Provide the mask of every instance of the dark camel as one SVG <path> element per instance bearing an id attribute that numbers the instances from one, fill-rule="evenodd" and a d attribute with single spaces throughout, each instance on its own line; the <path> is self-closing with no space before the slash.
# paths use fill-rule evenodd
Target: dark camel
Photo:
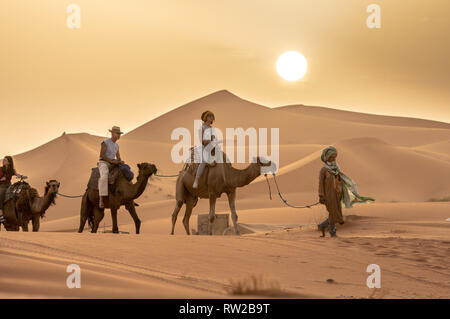
<path id="1" fill-rule="evenodd" d="M 36 189 L 29 187 L 24 189 L 18 196 L 17 200 L 13 199 L 8 200 L 4 205 L 3 210 L 4 216 L 6 220 L 4 224 L 6 230 L 17 231 L 22 227 L 23 231 L 28 231 L 28 225 L 31 220 L 32 222 L 32 232 L 38 232 L 40 227 L 40 218 L 44 217 L 45 213 L 50 206 L 55 204 L 55 199 L 60 186 L 59 182 L 55 180 L 52 180 L 47 182 L 45 187 L 44 196 L 40 197 Z"/>
<path id="2" fill-rule="evenodd" d="M 134 200 L 138 198 L 144 191 L 151 175 L 156 173 L 157 169 L 155 165 L 147 163 L 142 163 L 137 165 L 139 170 L 136 183 L 132 183 L 126 180 L 126 178 L 120 173 L 115 185 L 115 194 L 109 194 L 108 206 L 106 204 L 104 209 L 99 207 L 99 191 L 88 187 L 82 199 L 80 215 L 80 226 L 78 232 L 82 233 L 86 222 L 88 220 L 91 227 L 91 232 L 96 233 L 100 223 L 104 216 L 104 212 L 105 208 L 110 208 L 111 212 L 113 226 L 112 233 L 118 233 L 117 213 L 120 207 L 124 205 L 130 214 L 134 221 L 136 230 L 136 235 L 140 233 L 141 222 L 136 212 Z"/>
<path id="3" fill-rule="evenodd" d="M 194 180 L 196 171 L 198 164 L 189 164 L 179 174 L 176 184 L 176 204 L 172 216 L 172 229 L 171 233 L 173 236 L 178 213 L 185 202 L 186 209 L 183 222 L 187 235 L 190 235 L 189 224 L 189 220 L 193 209 L 196 205 L 199 198 L 209 198 L 210 207 L 209 212 L 209 233 L 211 234 L 211 225 L 215 218 L 215 209 L 216 199 L 220 197 L 222 193 L 227 193 L 229 205 L 231 211 L 234 228 L 236 235 L 240 235 L 237 223 L 238 218 L 235 207 L 236 192 L 236 188 L 246 186 L 261 174 L 261 167 L 271 166 L 271 162 L 263 163 L 259 157 L 256 158 L 256 163 L 252 163 L 244 169 L 237 169 L 231 166 L 231 164 L 226 162 L 226 156 L 223 152 L 224 163 L 214 163 L 204 170 L 203 174 L 199 180 L 199 184 L 197 190 L 192 187 Z"/>

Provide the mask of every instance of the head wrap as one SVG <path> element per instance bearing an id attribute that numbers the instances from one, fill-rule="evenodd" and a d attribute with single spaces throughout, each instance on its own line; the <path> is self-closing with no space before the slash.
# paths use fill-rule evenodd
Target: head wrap
<path id="1" fill-rule="evenodd" d="M 322 153 L 321 158 L 322 162 L 326 163 L 331 155 L 337 155 L 337 150 L 336 148 L 332 146 L 329 146 L 323 150 Z"/>
<path id="2" fill-rule="evenodd" d="M 212 115 L 212 116 L 215 121 L 215 118 L 214 113 L 208 110 L 204 112 L 203 112 L 201 116 L 201 120 L 204 122 L 205 122 L 208 116 Z"/>

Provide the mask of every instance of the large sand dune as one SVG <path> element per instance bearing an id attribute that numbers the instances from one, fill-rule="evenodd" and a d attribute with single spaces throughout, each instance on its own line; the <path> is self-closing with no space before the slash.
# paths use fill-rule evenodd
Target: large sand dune
<path id="1" fill-rule="evenodd" d="M 193 134 L 193 122 L 207 108 L 216 114 L 216 126 L 224 131 L 228 127 L 280 128 L 280 165 L 277 175 L 278 184 L 289 202 L 297 205 L 316 202 L 321 150 L 328 145 L 335 145 L 339 151 L 338 161 L 343 171 L 357 182 L 360 193 L 377 198 L 377 202 L 358 206 L 344 212 L 348 221 L 339 231 L 340 239 L 319 239 L 314 226 L 326 216 L 325 208 L 321 206 L 300 210 L 285 207 L 277 196 L 271 175 L 272 197 L 270 201 L 266 181 L 262 176 L 246 187 L 238 190 L 237 209 L 241 226 L 248 233 L 239 238 L 232 237 L 186 236 L 179 217 L 175 236 L 169 236 L 171 215 L 174 204 L 175 178 L 151 177 L 148 188 L 138 200 L 138 213 L 143 222 L 141 235 L 136 237 L 131 219 L 123 208 L 119 215 L 119 228 L 131 235 L 74 233 L 78 226 L 80 200 L 59 197 L 56 205 L 48 210 L 39 234 L 0 232 L 1 273 L 0 280 L 0 297 L 224 297 L 230 280 L 260 274 L 275 279 L 283 290 L 276 296 L 312 297 L 449 297 L 450 286 L 448 269 L 450 242 L 449 230 L 450 202 L 430 203 L 431 198 L 443 198 L 450 195 L 450 124 L 426 120 L 366 114 L 300 105 L 271 108 L 247 101 L 223 89 L 181 106 L 125 134 L 120 142 L 122 156 L 137 172 L 136 163 L 149 162 L 156 164 L 161 174 L 176 174 L 183 166 L 172 162 L 170 152 L 176 141 L 171 141 L 170 134 L 176 127 L 187 127 Z M 97 162 L 101 137 L 82 133 L 62 135 L 43 145 L 14 157 L 19 172 L 29 176 L 29 181 L 42 194 L 45 181 L 55 179 L 61 182 L 60 193 L 78 195 L 84 192 L 91 169 Z M 78 291 L 65 288 L 65 267 L 70 263 L 79 263 L 85 272 L 85 286 Z M 376 262 L 385 270 L 382 290 L 371 291 L 365 285 L 365 266 Z M 191 228 L 196 228 L 196 214 L 208 212 L 208 201 L 200 200 L 191 219 Z M 225 195 L 217 203 L 217 212 L 229 212 Z M 110 215 L 106 213 L 101 229 L 111 227 Z"/>
<path id="2" fill-rule="evenodd" d="M 231 281 L 241 281 L 257 275 L 278 284 L 275 291 L 269 284 L 266 291 L 260 291 L 246 297 L 264 296 L 311 298 L 448 298 L 450 285 L 448 265 L 450 249 L 449 230 L 443 219 L 448 214 L 448 205 L 440 203 L 370 204 L 355 210 L 346 217 L 347 223 L 339 229 L 340 239 L 319 239 L 314 226 L 308 226 L 309 216 L 284 208 L 251 211 L 240 214 L 243 222 L 265 223 L 266 228 L 259 226 L 259 232 L 239 237 L 229 236 L 175 236 L 151 234 L 146 226 L 143 235 L 131 235 L 56 233 L 1 233 L 0 297 L 131 298 L 205 298 L 234 297 L 227 292 L 232 286 Z M 68 289 L 66 285 L 66 266 L 77 263 L 81 268 L 81 289 Z M 381 267 L 382 277 L 381 289 L 369 289 L 366 285 L 368 264 L 376 264 Z M 303 227 L 292 225 L 267 227 L 274 221 L 304 223 Z M 156 223 L 156 228 L 167 225 Z"/>

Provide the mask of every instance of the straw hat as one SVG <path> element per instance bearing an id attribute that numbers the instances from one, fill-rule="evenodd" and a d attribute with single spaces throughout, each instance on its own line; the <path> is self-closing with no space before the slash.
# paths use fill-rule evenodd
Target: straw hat
<path id="1" fill-rule="evenodd" d="M 112 129 L 111 129 L 108 131 L 112 133 L 123 134 L 123 131 L 122 133 L 120 127 L 116 126 L 113 126 Z"/>

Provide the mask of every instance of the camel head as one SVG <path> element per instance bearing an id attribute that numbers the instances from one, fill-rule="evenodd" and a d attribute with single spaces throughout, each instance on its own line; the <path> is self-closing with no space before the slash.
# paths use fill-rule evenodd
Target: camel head
<path id="1" fill-rule="evenodd" d="M 139 175 L 143 175 L 142 176 L 148 177 L 157 172 L 157 169 L 155 165 L 154 164 L 146 163 L 139 163 L 141 164 L 137 164 L 139 171 Z"/>
<path id="2" fill-rule="evenodd" d="M 256 157 L 256 161 L 258 165 L 262 167 L 266 167 L 271 166 L 272 162 L 271 161 L 267 161 L 265 158 L 261 157 L 257 156 L 259 157 Z"/>
<path id="3" fill-rule="evenodd" d="M 256 164 L 260 169 L 260 174 L 264 174 L 271 173 L 276 171 L 276 163 L 272 163 L 272 161 L 268 161 L 268 160 L 262 157 L 256 157 Z"/>
<path id="4" fill-rule="evenodd" d="M 57 193 L 59 190 L 60 184 L 61 183 L 55 180 L 51 180 L 47 182 L 46 181 L 45 194 L 47 194 L 49 192 L 53 193 Z"/>
<path id="5" fill-rule="evenodd" d="M 47 182 L 46 181 L 45 194 L 46 195 L 49 193 L 55 197 L 59 190 L 60 184 L 61 183 L 55 180 L 51 180 Z M 54 199 L 53 197 L 52 204 L 55 204 Z"/>

